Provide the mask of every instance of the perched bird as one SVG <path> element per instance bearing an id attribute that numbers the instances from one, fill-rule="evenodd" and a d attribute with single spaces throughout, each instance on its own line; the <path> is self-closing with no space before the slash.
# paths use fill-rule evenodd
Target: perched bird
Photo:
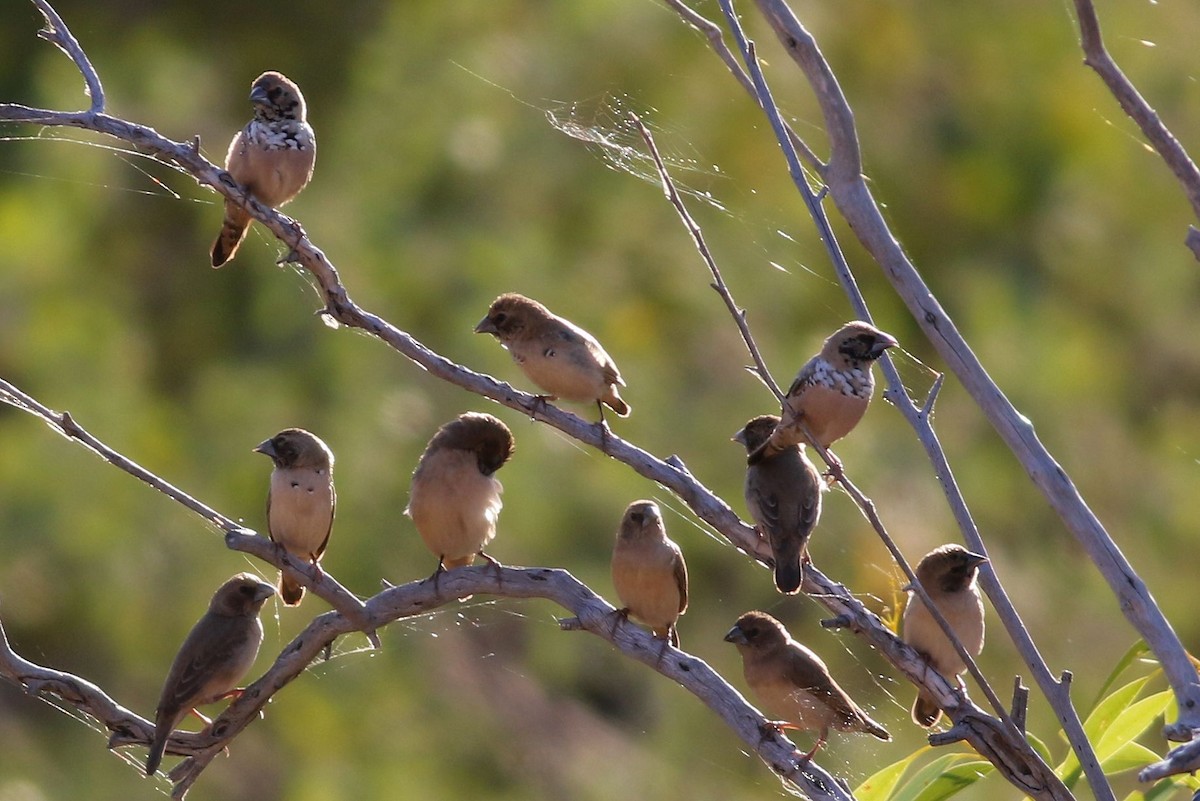
<path id="1" fill-rule="evenodd" d="M 956 544 L 948 544 L 936 548 L 921 559 L 915 571 L 918 580 L 966 650 L 974 657 L 981 653 L 984 642 L 984 606 L 976 581 L 979 565 L 987 561 L 986 557 L 971 552 Z M 902 620 L 902 639 L 925 656 L 933 668 L 945 678 L 956 677 L 966 670 L 966 665 L 924 603 L 911 589 Z M 932 727 L 943 714 L 936 702 L 924 692 L 919 692 L 912 709 L 912 721 L 923 727 Z"/>
<path id="2" fill-rule="evenodd" d="M 492 303 L 486 316 L 475 327 L 475 332 L 493 334 L 509 352 L 530 380 L 550 395 L 543 396 L 548 400 L 562 399 L 578 403 L 596 402 L 603 423 L 605 404 L 622 417 L 628 416 L 632 408 L 619 396 L 617 387 L 625 385 L 614 362 L 592 335 L 570 322 L 553 314 L 542 304 L 519 294 L 509 293 L 500 296 Z"/>
<path id="3" fill-rule="evenodd" d="M 617 613 L 623 617 L 631 617 L 649 626 L 655 635 L 676 648 L 680 645 L 675 623 L 688 606 L 688 581 L 686 565 L 680 547 L 667 537 L 661 512 L 656 503 L 646 500 L 632 502 L 626 509 L 616 536 L 611 565 L 613 585 L 623 606 Z"/>
<path id="4" fill-rule="evenodd" d="M 267 501 L 268 532 L 271 540 L 295 557 L 307 560 L 319 570 L 319 564 L 328 543 L 335 511 L 336 497 L 333 481 L 334 456 L 326 444 L 310 432 L 297 428 L 287 428 L 258 445 L 254 450 L 271 458 L 274 464 Z M 305 593 L 303 586 L 281 572 L 279 588 L 280 595 L 285 604 L 294 606 L 301 602 Z"/>
<path id="5" fill-rule="evenodd" d="M 442 426 L 429 441 L 412 477 L 409 502 L 405 512 L 413 521 L 422 540 L 439 561 L 435 577 L 446 569 L 472 564 L 476 553 L 493 564 L 498 563 L 482 551 L 495 536 L 497 520 L 502 507 L 502 485 L 493 475 L 511 458 L 515 445 L 513 435 L 503 422 L 490 414 L 467 412 Z"/>
<path id="6" fill-rule="evenodd" d="M 871 366 L 887 349 L 898 344 L 893 337 L 864 322 L 854 321 L 845 325 L 825 340 L 820 352 L 811 358 L 800 370 L 788 391 L 784 405 L 784 424 L 771 439 L 770 449 L 774 450 L 807 438 L 799 427 L 802 422 L 817 443 L 827 448 L 850 432 L 862 418 L 873 395 L 874 383 Z"/>
<path id="7" fill-rule="evenodd" d="M 807 542 L 820 517 L 822 496 L 825 484 L 816 468 L 806 455 L 804 443 L 794 444 L 775 452 L 769 452 L 761 447 L 768 441 L 780 420 L 776 415 L 762 415 L 751 420 L 732 438 L 746 447 L 749 456 L 744 488 L 747 507 L 759 530 L 770 545 L 774 561 L 775 584 L 780 592 L 791 595 L 800 589 L 803 577 L 803 563 L 808 561 Z"/>
<path id="8" fill-rule="evenodd" d="M 225 168 L 236 182 L 263 204 L 277 208 L 290 201 L 308 184 L 314 169 L 316 145 L 314 132 L 306 120 L 306 106 L 304 98 L 296 84 L 277 71 L 263 72 L 253 83 L 249 97 L 254 107 L 254 116 L 232 140 L 226 158 Z M 222 228 L 211 249 L 212 267 L 219 267 L 233 258 L 253 219 L 243 207 L 228 199 L 224 203 L 224 218 Z"/>
<path id="9" fill-rule="evenodd" d="M 805 646 L 793 640 L 780 622 L 765 613 L 753 611 L 743 614 L 723 639 L 735 644 L 742 655 L 745 680 L 757 697 L 766 714 L 782 718 L 769 724 L 772 728 L 819 731 L 819 736 L 811 750 L 801 757 L 807 762 L 826 740 L 830 727 L 842 731 L 867 733 L 885 741 L 891 740 L 891 735 L 860 708 L 835 681 L 820 658 Z"/>
<path id="10" fill-rule="evenodd" d="M 208 610 L 193 627 L 175 657 L 164 685 L 155 715 L 155 730 L 146 765 L 146 775 L 153 775 L 161 762 L 169 735 L 184 717 L 198 706 L 241 693 L 234 688 L 255 662 L 263 637 L 263 628 L 258 616 L 263 604 L 274 592 L 274 587 L 249 573 L 240 573 L 227 580 L 213 595 Z"/>

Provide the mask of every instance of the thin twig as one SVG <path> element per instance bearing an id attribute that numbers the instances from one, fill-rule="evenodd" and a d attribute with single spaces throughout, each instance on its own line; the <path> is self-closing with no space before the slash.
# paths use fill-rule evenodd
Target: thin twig
<path id="1" fill-rule="evenodd" d="M 757 376 L 775 396 L 779 403 L 783 404 L 785 396 L 768 369 L 747 323 L 745 310 L 737 305 L 705 241 L 702 230 L 689 213 L 663 161 L 650 131 L 634 113 L 630 112 L 629 117 L 631 123 L 641 135 L 647 146 L 660 178 L 664 193 L 676 211 L 713 276 L 712 288 L 720 295 L 739 329 L 743 340 L 754 362 Z"/>
<path id="2" fill-rule="evenodd" d="M 34 4 L 43 15 L 46 21 L 46 28 L 38 32 L 39 37 L 56 45 L 72 60 L 84 79 L 86 87 L 85 91 L 90 99 L 90 112 L 94 114 L 103 112 L 105 107 L 105 94 L 99 77 L 85 52 L 48 0 L 33 0 Z"/>

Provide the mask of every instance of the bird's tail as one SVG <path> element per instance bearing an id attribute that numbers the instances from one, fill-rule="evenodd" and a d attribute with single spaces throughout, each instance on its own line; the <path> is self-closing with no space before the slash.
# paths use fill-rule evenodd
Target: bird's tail
<path id="1" fill-rule="evenodd" d="M 937 704 L 926 693 L 919 693 L 912 707 L 912 719 L 917 725 L 928 728 L 937 723 L 942 713 Z"/>
<path id="2" fill-rule="evenodd" d="M 889 732 L 880 724 L 863 714 L 862 717 L 863 726 L 862 731 L 884 741 L 891 741 L 892 738 Z"/>
<path id="3" fill-rule="evenodd" d="M 213 244 L 211 251 L 212 267 L 218 268 L 233 258 L 248 230 L 251 219 L 243 209 L 236 205 L 226 202 L 225 207 L 225 214 L 221 231 Z"/>
<path id="4" fill-rule="evenodd" d="M 150 748 L 145 770 L 146 776 L 152 776 L 156 773 L 165 752 L 166 743 L 172 728 L 160 721 L 156 726 Z"/>
<path id="5" fill-rule="evenodd" d="M 604 397 L 600 401 L 609 407 L 621 417 L 628 417 L 632 409 L 619 395 L 615 386 L 610 386 L 610 392 Z"/>
<path id="6" fill-rule="evenodd" d="M 278 586 L 280 596 L 284 603 L 289 606 L 296 606 L 300 604 L 305 594 L 305 587 L 297 582 L 290 580 L 281 573 Z"/>
<path id="7" fill-rule="evenodd" d="M 784 542 L 772 544 L 773 553 L 775 562 L 774 576 L 777 589 L 782 593 L 788 595 L 797 593 L 802 585 L 803 577 L 803 566 L 802 559 L 805 550 L 803 542 L 796 543 L 794 537 Z"/>

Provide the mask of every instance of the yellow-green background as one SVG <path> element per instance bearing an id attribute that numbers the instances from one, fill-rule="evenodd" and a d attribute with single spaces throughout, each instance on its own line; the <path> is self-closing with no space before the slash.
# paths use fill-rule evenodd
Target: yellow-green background
<path id="1" fill-rule="evenodd" d="M 184 141 L 198 134 L 213 161 L 249 114 L 248 84 L 262 69 L 281 69 L 303 87 L 320 144 L 314 182 L 288 209 L 338 267 L 354 299 L 452 359 L 529 388 L 503 350 L 470 330 L 497 293 L 520 290 L 595 333 L 622 368 L 634 414 L 614 430 L 660 456 L 675 454 L 740 512 L 743 461 L 729 437 L 749 416 L 772 410 L 769 396 L 742 368 L 747 355 L 694 250 L 656 184 L 611 167 L 600 146 L 563 135 L 548 117 L 626 146 L 638 144 L 619 121 L 631 109 L 651 123 L 681 185 L 719 200 L 725 210 L 690 202 L 781 383 L 849 313 L 763 118 L 696 33 L 651 0 L 572 2 L 147 2 L 62 0 L 56 5 L 101 71 L 112 112 Z M 631 471 L 507 410 L 437 381 L 374 340 L 321 325 L 306 278 L 273 264 L 281 248 L 255 228 L 233 265 L 214 273 L 206 258 L 221 215 L 213 196 L 185 176 L 123 153 L 48 140 L 77 132 L 5 126 L 0 155 L 0 375 L 76 418 L 109 444 L 227 514 L 261 528 L 268 464 L 250 448 L 285 425 L 316 430 L 337 453 L 338 515 L 325 567 L 360 595 L 429 574 L 435 564 L 402 514 L 414 462 L 435 427 L 468 408 L 498 413 L 517 435 L 494 554 L 506 563 L 563 566 L 607 596 L 611 536 L 629 500 L 657 497 L 691 570 L 693 605 L 679 625 L 684 645 L 742 687 L 739 659 L 721 634 L 746 608 L 768 608 L 829 661 L 838 677 L 898 738 L 892 745 L 836 734 L 822 762 L 854 783 L 924 742 L 906 714 L 912 691 L 861 640 L 820 630 L 817 605 L 776 595 L 765 573 L 681 515 L 681 504 Z M 932 3 L 828 0 L 798 3 L 854 106 L 870 181 L 897 235 L 991 373 L 1048 444 L 1161 602 L 1186 645 L 1200 638 L 1195 610 L 1198 426 L 1197 269 L 1182 241 L 1191 216 L 1181 190 L 1082 61 L 1069 3 L 1002 0 Z M 476 600 L 383 630 L 384 650 L 318 665 L 284 691 L 192 790 L 191 799 L 747 799 L 779 796 L 779 783 L 710 712 L 682 690 L 587 635 L 559 633 L 550 603 Z M 0 617 L 21 654 L 97 682 L 127 707 L 150 716 L 172 654 L 219 581 L 251 564 L 190 513 L 15 410 L 0 407 Z M 1053 669 L 1075 671 L 1075 696 L 1086 706 L 1134 636 L 1099 577 L 952 377 L 939 403 L 936 423 L 1000 574 Z M 105 750 L 105 737 L 8 686 L 0 687 L 0 800 L 157 797 L 155 786 Z M 911 559 L 957 535 L 922 452 L 897 412 L 880 401 L 838 450 Z M 1100 3 L 1109 46 L 1186 146 L 1200 138 L 1196 8 L 1183 1 Z M 84 105 L 78 73 L 57 50 L 34 37 L 40 19 L 30 3 L 6 0 L 0 13 L 0 100 L 66 109 Z M 812 547 L 815 562 L 881 609 L 895 601 L 894 571 L 883 548 L 844 495 L 832 493 Z M 749 4 L 741 7 L 786 115 L 820 152 L 820 119 L 803 83 Z M 843 225 L 838 231 L 879 323 L 934 370 L 942 365 Z M 311 598 L 298 610 L 268 606 L 261 668 L 324 604 Z M 1003 696 L 1022 667 L 992 617 L 983 666 Z M 1062 755 L 1054 718 L 1035 692 L 1029 726 Z M 993 776 L 965 797 L 1018 799 L 1017 791 Z M 900 359 L 907 385 L 922 396 L 932 379 L 915 360 Z"/>

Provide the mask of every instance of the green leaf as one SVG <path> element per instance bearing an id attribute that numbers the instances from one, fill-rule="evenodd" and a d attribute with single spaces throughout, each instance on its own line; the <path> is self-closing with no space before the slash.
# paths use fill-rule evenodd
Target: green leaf
<path id="1" fill-rule="evenodd" d="M 1158 761 L 1159 757 L 1154 751 L 1136 742 L 1129 742 L 1115 753 L 1102 760 L 1101 765 L 1106 775 L 1116 774 L 1134 768 L 1140 768 L 1150 763 Z"/>
<path id="2" fill-rule="evenodd" d="M 1037 753 L 1045 762 L 1048 765 L 1052 763 L 1053 758 L 1049 748 L 1043 741 L 1031 733 L 1026 732 L 1026 739 Z"/>
<path id="3" fill-rule="evenodd" d="M 1118 689 L 1098 703 L 1083 725 L 1088 739 L 1094 743 L 1098 742 L 1111 725 L 1134 701 L 1150 677 L 1146 676 L 1135 680 Z M 1073 749 L 1054 771 L 1070 789 L 1079 778 L 1082 770 Z"/>
<path id="4" fill-rule="evenodd" d="M 928 751 L 932 750 L 930 746 L 923 746 L 908 756 L 881 769 L 861 783 L 854 791 L 854 796 L 860 801 L 887 801 L 899 783 L 903 774 L 916 758 Z"/>
<path id="5" fill-rule="evenodd" d="M 983 760 L 974 760 L 956 765 L 944 772 L 918 794 L 915 801 L 944 801 L 990 774 L 996 768 L 990 762 Z"/>
<path id="6" fill-rule="evenodd" d="M 1142 639 L 1135 641 L 1114 667 L 1098 692 L 1091 706 L 1093 710 L 1098 706 L 1105 695 L 1124 671 L 1150 649 Z"/>
<path id="7" fill-rule="evenodd" d="M 890 801 L 925 801 L 924 793 L 937 782 L 945 774 L 958 765 L 969 762 L 977 762 L 979 757 L 975 754 L 959 753 L 949 753 L 938 757 L 922 767 L 891 797 Z"/>
<path id="8" fill-rule="evenodd" d="M 1098 739 L 1094 739 L 1097 756 L 1103 766 L 1107 768 L 1107 760 L 1121 751 L 1160 717 L 1173 699 L 1172 691 L 1164 690 L 1134 703 L 1120 713 L 1100 735 Z M 1151 761 L 1157 760 L 1156 754 Z"/>

